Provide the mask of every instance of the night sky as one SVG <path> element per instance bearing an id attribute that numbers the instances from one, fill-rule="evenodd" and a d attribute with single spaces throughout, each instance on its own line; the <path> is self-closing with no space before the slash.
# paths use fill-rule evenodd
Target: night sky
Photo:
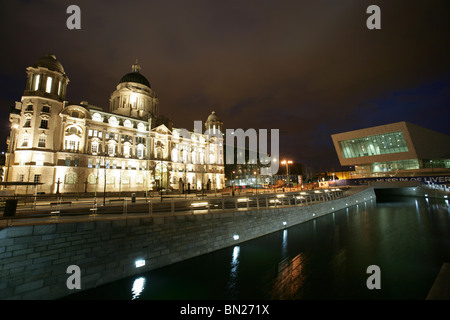
<path id="1" fill-rule="evenodd" d="M 193 129 L 194 120 L 205 120 L 213 109 L 223 119 L 225 129 L 280 129 L 280 154 L 317 170 L 340 170 L 339 162 L 331 140 L 331 134 L 405 120 L 449 135 L 450 75 L 449 61 L 450 53 L 450 1 L 374 0 L 248 1 L 242 0 L 168 1 L 18 1 L 2 1 L 0 16 L 1 61 L 0 80 L 0 145 L 4 151 L 8 127 L 8 114 L 15 101 L 20 101 L 26 82 L 25 69 L 46 53 L 54 53 L 63 66 L 70 80 L 66 99 L 75 103 L 82 101 L 108 109 L 110 96 L 122 76 L 131 71 L 131 65 L 138 59 L 141 69 L 160 99 L 160 113 L 172 119 L 175 127 Z M 81 30 L 70 30 L 66 28 L 67 8 L 71 3 L 81 7 Z M 368 30 L 366 8 L 373 3 L 381 8 L 381 30 Z"/>

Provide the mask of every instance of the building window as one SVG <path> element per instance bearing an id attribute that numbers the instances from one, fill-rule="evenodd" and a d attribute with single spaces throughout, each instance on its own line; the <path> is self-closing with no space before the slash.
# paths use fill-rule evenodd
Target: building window
<path id="1" fill-rule="evenodd" d="M 58 95 L 61 96 L 62 90 L 62 82 L 60 79 L 58 86 Z"/>
<path id="2" fill-rule="evenodd" d="M 42 129 L 48 129 L 48 120 L 42 119 L 41 118 L 40 127 Z"/>
<path id="3" fill-rule="evenodd" d="M 24 174 L 19 174 L 18 177 L 18 181 L 20 182 L 24 182 Z"/>
<path id="4" fill-rule="evenodd" d="M 117 118 L 115 117 L 110 117 L 109 120 L 109 124 L 114 126 L 118 124 Z"/>
<path id="5" fill-rule="evenodd" d="M 23 138 L 22 147 L 28 147 L 28 143 L 29 139 L 28 136 L 24 136 Z"/>
<path id="6" fill-rule="evenodd" d="M 123 153 L 124 157 L 130 157 L 130 147 L 129 143 L 125 143 L 123 149 Z"/>
<path id="7" fill-rule="evenodd" d="M 29 105 L 27 105 L 26 111 L 33 111 L 33 105 L 31 104 Z"/>
<path id="8" fill-rule="evenodd" d="M 74 152 L 74 151 L 78 151 L 79 143 L 79 141 L 69 140 L 65 140 L 65 150 L 68 150 Z"/>
<path id="9" fill-rule="evenodd" d="M 40 80 L 40 75 L 36 75 L 34 81 L 34 91 L 35 91 L 39 90 Z"/>
<path id="10" fill-rule="evenodd" d="M 91 151 L 93 154 L 98 153 L 98 143 L 96 142 L 92 142 L 91 149 Z"/>
<path id="11" fill-rule="evenodd" d="M 114 151 L 115 147 L 113 144 L 109 144 L 108 147 L 108 154 L 112 156 L 114 155 Z"/>
<path id="12" fill-rule="evenodd" d="M 130 177 L 128 176 L 122 176 L 121 183 L 125 185 L 129 185 L 130 183 Z"/>
<path id="13" fill-rule="evenodd" d="M 93 166 L 93 159 L 88 159 L 88 168 L 92 168 Z"/>
<path id="14" fill-rule="evenodd" d="M 24 124 L 23 127 L 26 128 L 30 128 L 31 126 L 31 119 L 26 119 Z"/>
<path id="15" fill-rule="evenodd" d="M 407 160 L 402 160 L 386 162 L 376 162 L 372 164 L 372 172 L 375 173 L 386 172 L 404 170 L 410 170 L 419 169 L 419 163 L 417 159 L 409 159 Z"/>
<path id="16" fill-rule="evenodd" d="M 130 128 L 132 128 L 132 124 L 130 120 L 129 121 L 128 119 L 124 121 L 124 126 Z"/>
<path id="17" fill-rule="evenodd" d="M 102 118 L 100 114 L 98 113 L 94 113 L 92 117 L 93 120 L 95 121 L 102 122 Z"/>
<path id="18" fill-rule="evenodd" d="M 108 175 L 110 176 L 107 176 L 106 180 L 106 184 L 110 185 L 115 183 L 115 177 L 112 175 Z"/>
<path id="19" fill-rule="evenodd" d="M 44 162 L 44 156 L 41 154 L 37 155 L 36 156 L 36 165 L 41 166 L 43 166 Z"/>
<path id="20" fill-rule="evenodd" d="M 76 174 L 72 172 L 70 172 L 65 175 L 65 184 L 70 184 L 68 185 L 76 184 Z"/>
<path id="21" fill-rule="evenodd" d="M 88 178 L 88 183 L 91 184 L 96 184 L 97 182 L 97 176 L 96 178 L 95 174 L 91 173 Z"/>
<path id="22" fill-rule="evenodd" d="M 43 106 L 42 108 L 42 112 L 45 113 L 50 113 L 50 107 L 48 106 Z"/>
<path id="23" fill-rule="evenodd" d="M 47 93 L 51 93 L 52 85 L 52 80 L 54 80 L 50 77 L 47 78 L 46 87 L 46 91 Z"/>
<path id="24" fill-rule="evenodd" d="M 46 146 L 46 137 L 44 136 L 40 136 L 38 142 L 38 147 L 40 147 L 45 148 Z"/>
<path id="25" fill-rule="evenodd" d="M 41 181 L 41 174 L 35 174 L 34 177 L 34 183 L 40 183 Z"/>
<path id="26" fill-rule="evenodd" d="M 408 148 L 402 132 L 390 132 L 392 133 L 387 133 L 352 139 L 351 140 L 339 141 L 339 143 L 343 158 L 350 158 L 370 156 L 388 154 L 392 153 L 407 152 Z"/>
<path id="27" fill-rule="evenodd" d="M 144 152 L 143 147 L 141 144 L 139 147 L 138 145 L 137 152 L 137 157 L 139 158 L 143 158 L 143 154 Z"/>

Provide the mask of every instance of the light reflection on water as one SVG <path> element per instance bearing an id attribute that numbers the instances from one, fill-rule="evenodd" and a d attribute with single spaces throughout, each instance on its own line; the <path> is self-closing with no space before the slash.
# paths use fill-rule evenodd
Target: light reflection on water
<path id="1" fill-rule="evenodd" d="M 372 201 L 338 211 L 332 214 L 218 251 L 194 258 L 129 279 L 94 289 L 78 295 L 78 299 L 110 298 L 115 299 L 130 299 L 130 287 L 132 295 L 131 299 L 344 299 L 424 299 L 432 285 L 443 262 L 450 261 L 450 212 L 448 200 L 397 198 L 392 200 L 376 202 Z M 382 275 L 382 290 L 368 290 L 366 286 L 366 268 L 372 264 L 379 265 Z"/>
<path id="2" fill-rule="evenodd" d="M 145 277 L 139 277 L 133 282 L 132 291 L 132 300 L 138 299 L 140 295 L 144 289 L 146 280 Z"/>
<path id="3" fill-rule="evenodd" d="M 231 262 L 229 279 L 227 288 L 228 286 L 229 293 L 231 297 L 234 297 L 238 291 L 238 285 L 237 287 L 238 277 L 239 257 L 240 247 L 236 245 L 233 249 L 232 258 Z"/>

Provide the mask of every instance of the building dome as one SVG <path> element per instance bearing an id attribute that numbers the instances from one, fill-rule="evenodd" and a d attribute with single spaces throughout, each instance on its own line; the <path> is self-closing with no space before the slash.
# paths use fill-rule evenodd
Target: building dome
<path id="1" fill-rule="evenodd" d="M 211 115 L 208 116 L 207 121 L 207 122 L 216 121 L 220 121 L 220 119 L 215 112 L 214 110 L 211 114 Z"/>
<path id="2" fill-rule="evenodd" d="M 56 71 L 61 73 L 64 74 L 64 69 L 61 63 L 57 60 L 56 61 L 56 56 L 53 54 L 48 54 L 38 59 L 32 66 L 32 67 L 36 68 L 41 67 L 46 68 L 52 71 Z"/>
<path id="3" fill-rule="evenodd" d="M 132 82 L 142 84 L 150 88 L 151 88 L 150 84 L 146 77 L 141 74 L 140 71 L 140 67 L 137 63 L 137 60 L 136 63 L 132 67 L 132 72 L 126 74 L 120 79 L 119 83 Z"/>
<path id="4" fill-rule="evenodd" d="M 205 123 L 205 128 L 208 130 L 212 130 L 213 133 L 216 133 L 216 129 L 222 131 L 222 127 L 223 123 L 222 122 L 215 112 L 216 111 L 212 111 L 212 112 L 208 117 L 206 122 Z"/>

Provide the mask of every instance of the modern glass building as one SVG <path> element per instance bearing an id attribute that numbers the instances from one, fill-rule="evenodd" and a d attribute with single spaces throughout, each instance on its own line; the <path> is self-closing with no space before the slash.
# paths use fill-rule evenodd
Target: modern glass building
<path id="1" fill-rule="evenodd" d="M 408 176 L 430 174 L 450 174 L 450 136 L 431 130 L 406 122 L 398 122 L 390 124 L 336 134 L 332 135 L 332 139 L 341 164 L 345 166 L 354 166 L 356 178 L 383 176 Z"/>

